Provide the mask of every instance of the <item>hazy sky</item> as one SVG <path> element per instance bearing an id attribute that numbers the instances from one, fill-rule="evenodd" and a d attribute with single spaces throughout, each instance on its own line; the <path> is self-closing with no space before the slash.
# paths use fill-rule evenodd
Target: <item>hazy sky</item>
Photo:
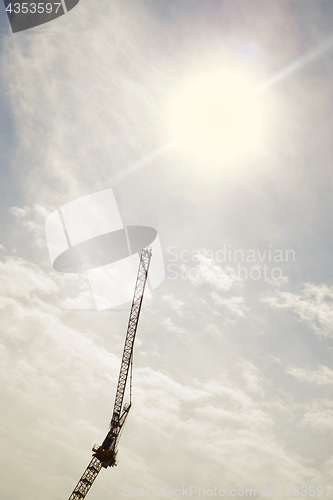
<path id="1" fill-rule="evenodd" d="M 125 224 L 150 226 L 157 229 L 165 255 L 166 280 L 145 298 L 136 342 L 133 405 L 120 442 L 118 468 L 102 470 L 87 497 L 95 500 L 122 498 L 126 487 L 147 489 L 157 486 L 173 489 L 196 485 L 201 488 L 256 489 L 259 499 L 262 487 L 272 486 L 272 499 L 281 499 L 277 487 L 332 485 L 333 381 L 333 288 L 332 243 L 333 79 L 332 4 L 324 0 L 135 0 L 82 0 L 70 13 L 48 24 L 13 35 L 4 8 L 0 4 L 1 69 L 0 76 L 1 242 L 1 399 L 0 428 L 2 445 L 0 495 L 3 500 L 66 500 L 91 458 L 91 446 L 104 440 L 112 410 L 129 309 L 103 312 L 73 311 L 74 305 L 92 303 L 86 277 L 53 272 L 43 229 L 47 215 L 66 202 L 112 186 Z M 208 158 L 172 144 L 173 130 L 169 118 L 170 105 L 181 89 L 203 77 L 221 72 L 240 75 L 257 90 L 265 119 L 260 149 L 231 161 Z M 303 498 L 313 498 L 305 488 Z"/>

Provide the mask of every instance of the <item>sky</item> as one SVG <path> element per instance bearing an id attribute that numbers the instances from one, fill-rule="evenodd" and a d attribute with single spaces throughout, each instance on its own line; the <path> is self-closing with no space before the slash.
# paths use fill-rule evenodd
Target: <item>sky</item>
<path id="1" fill-rule="evenodd" d="M 76 304 L 92 304 L 86 275 L 58 273 L 52 268 L 44 232 L 47 215 L 77 198 L 112 187 L 125 225 L 146 225 L 157 229 L 165 258 L 166 280 L 145 296 L 135 345 L 133 404 L 119 444 L 118 467 L 101 471 L 87 498 L 98 500 L 165 492 L 164 498 L 177 498 L 177 488 L 201 487 L 201 494 L 225 490 L 225 496 L 245 496 L 245 489 L 254 489 L 260 499 L 264 487 L 273 500 L 290 495 L 289 487 L 298 487 L 304 498 L 319 497 L 332 498 L 333 355 L 332 162 L 333 6 L 325 0 L 233 0 L 137 0 L 133 2 L 116 0 L 82 1 L 67 14 L 42 26 L 12 34 L 4 7 L 0 4 L 0 98 L 1 228 L 0 251 L 1 325 L 0 368 L 1 499 L 67 500 L 90 460 L 92 446 L 105 438 L 112 411 L 130 305 L 101 312 L 75 309 Z M 173 139 L 178 124 L 170 120 L 172 105 L 201 79 L 222 73 L 251 85 L 264 115 L 260 147 L 234 158 L 212 157 L 193 141 L 186 148 Z M 235 148 L 241 150 L 242 138 Z"/>

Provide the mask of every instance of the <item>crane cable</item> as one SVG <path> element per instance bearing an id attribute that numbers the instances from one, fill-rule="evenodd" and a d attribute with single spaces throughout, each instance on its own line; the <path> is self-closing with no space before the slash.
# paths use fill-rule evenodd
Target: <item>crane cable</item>
<path id="1" fill-rule="evenodd" d="M 132 386 L 133 370 L 133 352 L 132 352 L 130 368 L 130 404 L 131 406 L 132 392 Z"/>

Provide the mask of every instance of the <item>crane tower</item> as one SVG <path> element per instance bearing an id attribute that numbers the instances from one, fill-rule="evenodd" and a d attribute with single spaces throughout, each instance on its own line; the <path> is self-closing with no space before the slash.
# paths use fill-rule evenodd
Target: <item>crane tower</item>
<path id="1" fill-rule="evenodd" d="M 141 251 L 139 266 L 131 308 L 125 341 L 121 364 L 112 417 L 109 430 L 101 446 L 96 445 L 92 448 L 93 456 L 90 462 L 70 496 L 68 500 L 83 500 L 86 496 L 102 467 L 104 468 L 117 466 L 117 447 L 121 431 L 131 407 L 131 390 L 130 392 L 130 403 L 123 405 L 126 384 L 132 360 L 134 343 L 145 288 L 151 256 L 151 248 L 146 248 Z"/>

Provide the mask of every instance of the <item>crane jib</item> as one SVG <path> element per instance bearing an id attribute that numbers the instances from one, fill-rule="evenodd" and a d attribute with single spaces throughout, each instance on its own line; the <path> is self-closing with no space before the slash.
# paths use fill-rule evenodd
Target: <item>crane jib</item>
<path id="1" fill-rule="evenodd" d="M 83 500 L 86 496 L 102 467 L 106 468 L 117 465 L 117 443 L 122 429 L 131 407 L 131 402 L 123 406 L 123 402 L 127 379 L 130 365 L 133 359 L 133 350 L 135 337 L 138 324 L 144 292 L 146 284 L 151 256 L 151 248 L 146 248 L 141 251 L 139 266 L 135 287 L 134 295 L 131 308 L 119 376 L 115 399 L 114 408 L 110 425 L 110 429 L 101 446 L 95 445 L 93 448 L 93 456 L 88 466 L 70 496 L 68 500 Z"/>
<path id="2" fill-rule="evenodd" d="M 116 430 L 119 420 L 127 381 L 130 364 L 133 352 L 133 347 L 139 319 L 145 287 L 147 280 L 148 271 L 151 257 L 151 249 L 146 250 L 142 250 L 135 288 L 134 297 L 132 303 L 123 353 L 115 400 L 113 413 L 110 425 L 110 430 Z"/>

